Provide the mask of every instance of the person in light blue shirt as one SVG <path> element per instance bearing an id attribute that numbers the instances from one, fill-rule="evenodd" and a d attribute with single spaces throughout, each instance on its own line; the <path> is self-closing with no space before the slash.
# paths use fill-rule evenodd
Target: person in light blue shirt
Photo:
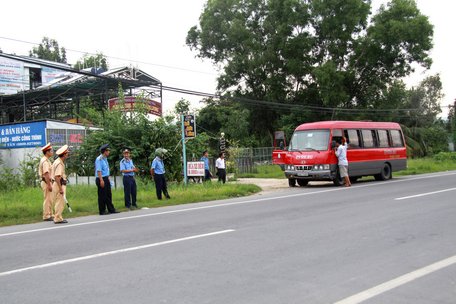
<path id="1" fill-rule="evenodd" d="M 211 179 L 212 175 L 210 171 L 208 155 L 208 153 L 206 149 L 203 153 L 201 159 L 199 160 L 204 162 L 204 166 L 205 172 L 204 181 L 212 180 Z"/>
<path id="2" fill-rule="evenodd" d="M 138 170 L 134 165 L 133 161 L 130 157 L 130 149 L 124 149 L 123 154 L 124 158 L 120 162 L 120 170 L 123 176 L 124 196 L 125 203 L 125 207 L 130 209 L 137 208 L 136 200 L 137 192 L 137 188 L 134 175 Z"/>
<path id="3" fill-rule="evenodd" d="M 150 173 L 154 180 L 156 189 L 156 194 L 158 199 L 161 200 L 162 198 L 162 192 L 168 200 L 170 197 L 167 190 L 167 186 L 165 176 L 165 169 L 163 159 L 165 154 L 167 150 L 162 148 L 158 148 L 155 152 L 156 156 L 151 164 Z"/>
<path id="4" fill-rule="evenodd" d="M 96 158 L 95 163 L 95 169 L 96 183 L 98 190 L 98 199 L 99 215 L 106 215 L 106 207 L 109 213 L 118 213 L 114 207 L 112 203 L 112 196 L 110 178 L 109 180 L 110 171 L 108 161 L 107 159 L 110 153 L 109 144 L 105 144 L 100 147 L 100 155 Z"/>

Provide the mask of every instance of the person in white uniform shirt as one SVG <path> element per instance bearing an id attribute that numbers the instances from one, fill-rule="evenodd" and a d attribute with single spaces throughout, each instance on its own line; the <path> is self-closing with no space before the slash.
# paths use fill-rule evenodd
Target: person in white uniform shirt
<path id="1" fill-rule="evenodd" d="M 222 153 L 219 153 L 219 157 L 216 161 L 217 174 L 219 183 L 221 180 L 224 184 L 226 181 L 226 168 L 224 156 L 224 155 L 223 151 Z"/>
<path id="2" fill-rule="evenodd" d="M 345 137 L 343 137 L 341 141 L 337 141 L 336 144 L 336 148 L 335 153 L 338 159 L 339 172 L 341 177 L 344 178 L 346 187 L 350 187 L 352 185 L 351 184 L 348 173 L 348 169 L 347 150 L 347 146 Z"/>

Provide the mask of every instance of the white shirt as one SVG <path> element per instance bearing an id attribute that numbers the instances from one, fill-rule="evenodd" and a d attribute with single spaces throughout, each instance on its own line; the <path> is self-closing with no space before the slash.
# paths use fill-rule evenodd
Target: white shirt
<path id="1" fill-rule="evenodd" d="M 345 144 L 343 145 L 339 145 L 335 153 L 338 158 L 338 165 L 348 166 L 347 153 L 347 145 Z"/>
<path id="2" fill-rule="evenodd" d="M 218 158 L 216 161 L 216 168 L 221 169 L 225 169 L 225 159 Z"/>

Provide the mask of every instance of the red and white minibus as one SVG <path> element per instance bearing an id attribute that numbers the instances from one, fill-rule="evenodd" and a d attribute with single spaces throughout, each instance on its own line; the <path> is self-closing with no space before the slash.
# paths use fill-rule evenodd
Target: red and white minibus
<path id="1" fill-rule="evenodd" d="M 333 148 L 334 141 L 339 140 L 344 136 L 347 141 L 347 157 L 349 164 L 349 178 L 354 181 L 363 176 L 373 175 L 376 180 L 386 180 L 392 178 L 392 172 L 406 169 L 407 161 L 405 140 L 399 123 L 385 122 L 341 121 L 323 121 L 303 124 L 295 129 L 288 148 L 284 150 L 273 150 L 273 163 L 280 165 L 289 181 L 290 187 L 294 187 L 297 181 L 299 186 L 306 186 L 309 181 L 333 181 L 335 185 L 344 184 L 338 173 L 338 161 Z"/>

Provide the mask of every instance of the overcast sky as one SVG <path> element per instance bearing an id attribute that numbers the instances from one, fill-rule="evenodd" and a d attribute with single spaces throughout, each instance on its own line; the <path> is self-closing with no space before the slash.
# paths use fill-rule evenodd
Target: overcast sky
<path id="1" fill-rule="evenodd" d="M 80 0 L 76 1 L 66 1 L 44 0 L 39 2 L 26 0 L 17 0 L 3 2 L 0 23 L 0 48 L 6 53 L 15 53 L 19 55 L 25 55 L 36 45 L 8 40 L 14 39 L 38 44 L 44 36 L 56 39 L 67 51 L 68 63 L 74 63 L 86 52 L 92 53 L 101 52 L 108 56 L 110 67 L 130 65 L 136 66 L 162 81 L 163 85 L 210 93 L 215 92 L 217 71 L 210 62 L 195 58 L 195 54 L 185 44 L 185 37 L 190 27 L 197 24 L 206 0 L 199 0 L 97 1 Z M 456 2 L 449 0 L 417 0 L 418 6 L 423 14 L 429 16 L 431 22 L 434 26 L 434 48 L 431 55 L 434 61 L 432 69 L 426 72 L 419 71 L 405 81 L 409 86 L 416 85 L 429 74 L 441 73 L 445 96 L 441 103 L 446 114 L 448 110 L 447 105 L 452 103 L 456 96 L 455 76 L 456 64 L 454 59 L 455 43 L 452 32 L 456 26 L 455 10 Z M 163 92 L 164 111 L 170 111 L 180 98 L 191 100 L 194 107 L 202 106 L 197 102 L 202 98 Z M 373 0 L 373 8 L 375 12 L 381 3 L 388 3 L 384 0 Z M 113 57 L 126 59 L 121 60 Z"/>

